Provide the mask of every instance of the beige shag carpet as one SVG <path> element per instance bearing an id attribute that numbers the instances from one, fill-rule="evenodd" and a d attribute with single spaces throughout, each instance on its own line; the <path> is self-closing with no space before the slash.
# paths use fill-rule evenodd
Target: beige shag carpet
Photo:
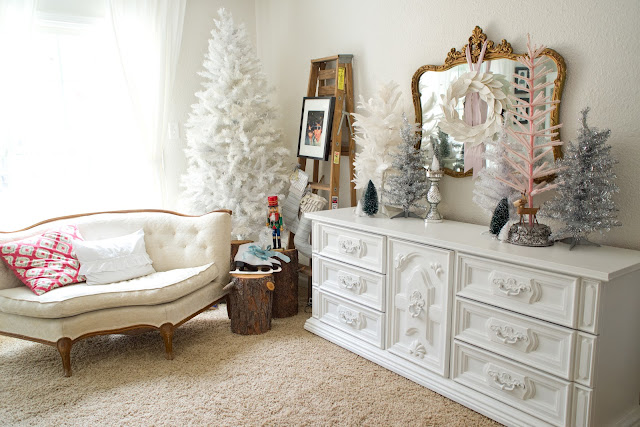
<path id="1" fill-rule="evenodd" d="M 60 356 L 54 347 L 0 336 L 0 426 L 51 426 L 81 425 L 158 426 L 298 426 L 492 426 L 499 425 L 481 415 L 304 330 L 303 323 L 310 315 L 301 303 L 300 314 L 290 318 L 273 320 L 271 332 L 256 336 L 242 336 L 231 333 L 225 306 L 202 313 L 179 328 L 174 337 L 174 361 L 164 359 L 164 347 L 158 331 L 135 336 L 116 335 L 90 338 L 75 344 L 72 350 L 72 378 L 63 378 Z"/>

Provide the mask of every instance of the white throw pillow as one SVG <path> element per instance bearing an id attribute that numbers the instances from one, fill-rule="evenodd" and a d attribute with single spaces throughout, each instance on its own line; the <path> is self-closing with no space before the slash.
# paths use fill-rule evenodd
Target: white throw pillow
<path id="1" fill-rule="evenodd" d="M 80 274 L 86 276 L 86 284 L 91 285 L 106 284 L 130 279 L 150 274 L 156 272 L 152 266 L 152 261 L 146 251 L 143 229 L 125 236 L 94 241 L 84 241 L 74 242 L 74 249 L 80 265 Z"/>

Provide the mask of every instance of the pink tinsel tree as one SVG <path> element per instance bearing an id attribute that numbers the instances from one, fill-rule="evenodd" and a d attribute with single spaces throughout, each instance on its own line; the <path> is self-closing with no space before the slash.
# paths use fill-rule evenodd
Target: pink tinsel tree
<path id="1" fill-rule="evenodd" d="M 533 196 L 556 187 L 558 185 L 543 181 L 536 184 L 534 180 L 556 173 L 559 169 L 554 162 L 549 162 L 549 155 L 555 146 L 561 145 L 562 141 L 552 139 L 558 135 L 557 131 L 562 125 L 560 124 L 546 128 L 547 117 L 560 101 L 553 101 L 546 93 L 546 88 L 555 82 L 543 79 L 548 73 L 555 72 L 544 65 L 550 58 L 541 56 L 545 46 L 535 47 L 532 43 L 528 35 L 527 49 L 529 53 L 516 58 L 519 62 L 528 68 L 529 75 L 525 78 L 517 74 L 513 76 L 525 84 L 512 83 L 513 87 L 528 94 L 528 99 L 512 96 L 513 103 L 506 117 L 513 125 L 508 127 L 507 132 L 509 136 L 519 143 L 523 150 L 518 150 L 508 144 L 501 143 L 506 150 L 505 157 L 506 162 L 511 169 L 506 176 L 495 178 L 528 196 L 528 206 L 533 208 Z M 529 215 L 529 226 L 533 226 L 534 219 L 533 215 Z"/>

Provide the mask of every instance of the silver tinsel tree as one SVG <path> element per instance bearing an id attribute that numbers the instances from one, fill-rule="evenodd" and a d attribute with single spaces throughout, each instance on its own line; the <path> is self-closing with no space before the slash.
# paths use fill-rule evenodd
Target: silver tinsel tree
<path id="1" fill-rule="evenodd" d="M 587 239 L 587 235 L 597 230 L 601 232 L 611 230 L 609 228 L 622 225 L 616 218 L 618 210 L 612 196 L 620 190 L 614 181 L 616 177 L 613 167 L 618 162 L 611 157 L 611 146 L 606 144 L 611 131 L 587 127 L 588 107 L 581 111 L 580 127 L 576 143 L 570 142 L 566 147 L 563 159 L 559 163 L 563 168 L 558 174 L 559 183 L 556 197 L 544 205 L 541 214 L 560 220 L 566 225 L 554 233 L 554 237 L 571 244 L 571 249 L 577 244 L 591 244 Z"/>
<path id="2" fill-rule="evenodd" d="M 413 212 L 409 212 L 411 207 L 416 206 L 418 201 L 426 196 L 428 189 L 426 175 L 424 169 L 424 160 L 422 152 L 416 148 L 419 138 L 416 132 L 416 126 L 410 123 L 403 113 L 403 125 L 400 132 L 403 142 L 399 145 L 396 153 L 392 154 L 392 166 L 395 171 L 393 175 L 388 176 L 383 193 L 390 205 L 402 208 L 402 212 L 395 217 L 404 216 L 402 217 L 417 216 Z"/>

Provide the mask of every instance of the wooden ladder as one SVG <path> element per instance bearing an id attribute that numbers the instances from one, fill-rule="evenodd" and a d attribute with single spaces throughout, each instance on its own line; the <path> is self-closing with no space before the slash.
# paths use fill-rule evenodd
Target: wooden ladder
<path id="1" fill-rule="evenodd" d="M 323 190 L 329 192 L 331 209 L 338 209 L 340 182 L 340 158 L 346 155 L 349 159 L 349 170 L 351 206 L 356 206 L 356 195 L 354 177 L 355 142 L 350 127 L 351 120 L 350 114 L 354 112 L 354 96 L 352 63 L 353 55 L 347 54 L 340 54 L 334 56 L 311 60 L 311 66 L 307 96 L 311 97 L 322 96 L 335 96 L 335 102 L 329 152 L 330 173 L 329 184 L 319 183 L 319 170 L 320 160 L 313 160 L 313 174 L 310 186 L 313 191 Z M 349 144 L 342 144 L 342 130 L 346 127 L 349 134 Z M 301 170 L 305 171 L 307 159 L 298 157 L 298 161 Z"/>

